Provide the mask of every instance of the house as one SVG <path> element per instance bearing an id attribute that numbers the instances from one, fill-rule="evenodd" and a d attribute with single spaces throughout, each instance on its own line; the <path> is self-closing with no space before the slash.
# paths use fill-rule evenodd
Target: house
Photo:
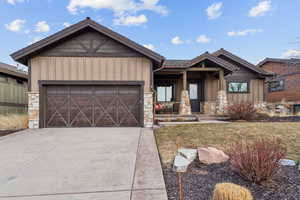
<path id="1" fill-rule="evenodd" d="M 293 113 L 300 113 L 300 86 L 299 88 L 300 82 L 300 59 L 284 59 L 270 58 L 266 58 L 258 64 L 258 67 L 264 70 L 274 74 L 275 75 L 267 79 L 267 83 L 265 89 L 266 100 L 271 107 L 277 112 L 282 112 L 279 110 L 287 110 L 284 112 Z"/>
<path id="2" fill-rule="evenodd" d="M 139 126 L 152 127 L 154 115 L 153 105 L 158 102 L 169 103 L 172 108 L 172 113 L 177 112 L 182 115 L 189 115 L 193 112 L 212 113 L 222 113 L 229 102 L 247 100 L 259 105 L 264 101 L 263 89 L 264 85 L 264 80 L 268 73 L 223 49 L 211 54 L 207 52 L 191 60 L 167 60 L 162 56 L 87 18 L 80 22 L 12 54 L 13 59 L 29 67 L 29 128 L 58 127 L 100 127 Z M 174 109 L 179 101 L 178 110 Z"/>
<path id="3" fill-rule="evenodd" d="M 27 78 L 27 73 L 19 70 L 14 66 L 10 65 L 0 62 L 0 115 L 16 114 L 20 114 L 28 112 L 27 111 L 27 82 L 28 76 Z"/>

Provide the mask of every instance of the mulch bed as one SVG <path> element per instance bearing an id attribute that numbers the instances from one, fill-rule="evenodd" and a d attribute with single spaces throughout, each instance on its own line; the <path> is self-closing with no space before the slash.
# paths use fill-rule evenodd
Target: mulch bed
<path id="1" fill-rule="evenodd" d="M 229 163 L 209 165 L 200 164 L 199 161 L 194 161 L 189 167 L 188 173 L 183 174 L 184 195 L 184 200 L 211 200 L 214 187 L 217 183 L 228 182 L 234 183 L 250 189 L 255 200 L 300 200 L 300 171 L 295 167 L 282 167 L 281 171 L 281 175 L 272 185 L 264 186 L 253 184 L 243 179 L 230 169 Z M 169 200 L 178 200 L 178 190 L 176 174 L 170 167 L 164 167 L 164 176 Z"/>
<path id="2" fill-rule="evenodd" d="M 253 122 L 300 122 L 300 116 L 289 116 L 285 117 L 270 117 L 262 119 L 257 119 L 259 120 L 255 119 L 250 121 Z"/>
<path id="3" fill-rule="evenodd" d="M 22 130 L 0 130 L 0 137 L 8 135 L 16 132 L 20 131 Z"/>

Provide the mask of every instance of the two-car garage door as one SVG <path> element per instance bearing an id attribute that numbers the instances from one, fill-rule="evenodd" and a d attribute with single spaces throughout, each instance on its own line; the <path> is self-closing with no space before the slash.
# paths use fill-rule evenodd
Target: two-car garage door
<path id="1" fill-rule="evenodd" d="M 95 85 L 59 85 L 52 84 L 43 86 L 43 95 L 42 102 L 43 100 L 42 126 L 45 127 L 130 127 L 143 126 L 143 108 L 142 87 L 141 85 L 117 84 L 108 85 L 108 84 L 103 85 L 99 84 Z"/>

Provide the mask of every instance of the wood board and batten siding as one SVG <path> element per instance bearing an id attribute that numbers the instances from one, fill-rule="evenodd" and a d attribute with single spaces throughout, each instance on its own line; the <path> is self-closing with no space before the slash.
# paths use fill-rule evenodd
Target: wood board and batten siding
<path id="1" fill-rule="evenodd" d="M 39 88 L 38 83 L 39 80 L 83 80 L 87 81 L 94 80 L 129 81 L 144 81 L 145 83 L 144 89 L 146 93 L 151 91 L 151 69 L 152 65 L 150 60 L 146 58 L 140 57 L 115 58 L 109 57 L 36 57 L 31 60 L 31 88 L 32 92 L 38 92 Z"/>
<path id="2" fill-rule="evenodd" d="M 0 115 L 15 114 L 21 114 L 26 112 L 27 110 L 27 84 L 25 81 L 21 83 L 17 83 L 16 79 L 1 76 L 0 79 Z"/>
<path id="3" fill-rule="evenodd" d="M 249 93 L 229 93 L 227 90 L 227 96 L 228 102 L 235 102 L 237 103 L 243 101 L 251 102 L 255 104 L 263 103 L 264 99 L 263 89 L 264 87 L 264 80 L 260 79 L 251 79 L 253 80 L 249 80 L 250 86 L 249 84 L 250 89 Z M 209 101 L 209 102 L 217 100 L 217 96 L 219 88 L 219 80 L 215 78 L 211 77 L 210 78 L 206 78 L 205 83 L 205 101 Z M 226 87 L 228 85 L 224 83 Z"/>

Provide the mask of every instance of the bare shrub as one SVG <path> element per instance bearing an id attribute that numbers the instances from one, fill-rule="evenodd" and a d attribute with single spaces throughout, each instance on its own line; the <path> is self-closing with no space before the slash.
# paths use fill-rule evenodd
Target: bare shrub
<path id="1" fill-rule="evenodd" d="M 279 174 L 280 166 L 279 160 L 284 158 L 286 154 L 286 150 L 282 147 L 280 139 L 276 139 L 259 139 L 255 141 L 251 142 L 247 141 L 237 143 L 232 145 L 228 153 L 230 157 L 230 163 L 234 170 L 238 172 L 241 176 L 250 181 L 255 183 L 260 184 L 271 181 L 275 177 Z"/>
<path id="2" fill-rule="evenodd" d="M 0 118 L 0 130 L 15 130 L 24 129 L 28 128 L 28 115 L 23 114 L 21 115 L 13 114 L 15 115 L 1 115 Z"/>
<path id="3" fill-rule="evenodd" d="M 248 102 L 242 101 L 243 102 L 235 103 L 227 107 L 227 112 L 229 116 L 232 120 L 250 120 L 254 118 L 257 112 L 257 110 L 252 103 Z"/>

